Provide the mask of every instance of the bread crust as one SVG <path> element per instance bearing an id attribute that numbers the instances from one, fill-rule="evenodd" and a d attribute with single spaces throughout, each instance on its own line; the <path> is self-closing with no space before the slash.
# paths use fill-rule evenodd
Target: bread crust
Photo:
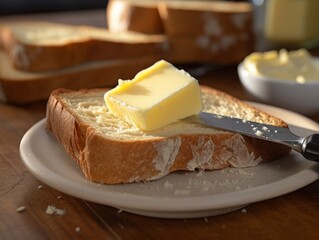
<path id="1" fill-rule="evenodd" d="M 196 169 L 209 170 L 222 169 L 228 167 L 235 167 L 255 165 L 262 161 L 270 161 L 286 155 L 290 149 L 282 145 L 248 137 L 235 133 L 225 132 L 218 134 L 186 134 L 175 136 L 136 140 L 121 140 L 109 138 L 99 133 L 91 126 L 83 122 L 80 117 L 67 106 L 63 100 L 65 95 L 79 94 L 84 96 L 89 92 L 104 93 L 107 89 L 82 90 L 75 92 L 63 89 L 58 89 L 51 94 L 47 106 L 47 120 L 46 127 L 57 139 L 63 146 L 68 154 L 78 163 L 87 179 L 99 183 L 112 184 L 138 182 L 158 179 L 172 172 L 180 170 L 192 171 Z M 212 94 L 219 94 L 230 101 L 235 101 L 240 103 L 242 107 L 252 107 L 235 98 L 216 90 L 206 87 L 202 87 L 202 91 Z M 271 118 L 279 126 L 287 127 L 286 123 L 264 112 L 266 118 Z M 170 149 L 169 155 L 163 155 L 163 149 Z M 253 110 L 260 112 L 257 108 Z"/>

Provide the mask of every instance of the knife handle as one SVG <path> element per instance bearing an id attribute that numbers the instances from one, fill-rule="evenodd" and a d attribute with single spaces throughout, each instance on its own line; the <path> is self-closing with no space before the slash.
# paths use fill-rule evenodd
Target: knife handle
<path id="1" fill-rule="evenodd" d="M 302 144 L 302 155 L 307 159 L 314 161 L 319 162 L 319 134 L 314 134 L 304 138 L 304 140 Z"/>

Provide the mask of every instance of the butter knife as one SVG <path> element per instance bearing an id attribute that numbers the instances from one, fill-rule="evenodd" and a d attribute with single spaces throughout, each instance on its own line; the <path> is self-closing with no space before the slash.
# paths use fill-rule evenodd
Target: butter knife
<path id="1" fill-rule="evenodd" d="M 243 135 L 260 139 L 281 144 L 285 145 L 302 154 L 306 159 L 314 161 L 319 162 L 319 134 L 313 134 L 303 137 L 297 135 L 291 132 L 289 128 L 277 127 L 278 126 L 269 125 L 232 117 L 218 115 L 210 113 L 205 112 L 201 112 L 200 114 L 189 117 L 187 120 L 191 121 L 191 122 L 223 130 L 239 133 Z"/>

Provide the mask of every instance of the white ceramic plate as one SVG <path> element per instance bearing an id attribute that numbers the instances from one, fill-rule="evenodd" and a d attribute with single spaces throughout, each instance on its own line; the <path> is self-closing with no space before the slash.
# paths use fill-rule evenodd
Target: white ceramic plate
<path id="1" fill-rule="evenodd" d="M 291 192 L 307 185 L 319 178 L 319 164 L 303 159 L 299 153 L 293 152 L 281 159 L 268 163 L 261 164 L 256 167 L 241 169 L 229 169 L 216 171 L 187 173 L 183 172 L 174 173 L 156 181 L 145 183 L 114 185 L 103 185 L 91 182 L 85 179 L 80 169 L 76 164 L 65 152 L 61 145 L 56 141 L 54 137 L 45 130 L 45 118 L 32 127 L 24 136 L 20 145 L 20 152 L 22 160 L 33 175 L 50 186 L 60 191 L 79 198 L 117 208 L 125 211 L 147 216 L 171 218 L 191 218 L 218 215 L 239 209 L 252 203 L 276 197 Z M 296 124 L 319 132 L 319 125 L 313 121 L 293 112 L 270 106 L 258 104 L 253 104 L 264 110 L 282 118 L 288 123 Z M 300 135 L 305 135 L 310 132 L 292 125 L 291 130 Z"/>

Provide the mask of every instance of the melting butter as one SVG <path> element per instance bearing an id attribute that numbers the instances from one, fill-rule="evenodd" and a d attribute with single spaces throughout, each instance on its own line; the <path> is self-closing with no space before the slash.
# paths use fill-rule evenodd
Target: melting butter
<path id="1" fill-rule="evenodd" d="M 117 87 L 107 92 L 104 97 L 107 106 L 110 112 L 138 128 L 144 130 L 153 130 L 162 127 L 178 120 L 200 112 L 203 108 L 200 88 L 197 80 L 184 71 L 176 68 L 171 64 L 163 60 L 160 60 L 150 67 L 138 73 L 133 80 L 120 81 Z"/>
<path id="2" fill-rule="evenodd" d="M 262 53 L 253 53 L 246 57 L 243 62 L 244 66 L 248 71 L 257 76 L 263 76 L 270 77 L 282 80 L 289 80 L 299 82 L 297 83 L 314 82 L 319 81 L 319 66 L 309 52 L 305 49 L 301 49 L 293 51 L 289 51 L 282 49 L 278 51 L 270 51 Z"/>

